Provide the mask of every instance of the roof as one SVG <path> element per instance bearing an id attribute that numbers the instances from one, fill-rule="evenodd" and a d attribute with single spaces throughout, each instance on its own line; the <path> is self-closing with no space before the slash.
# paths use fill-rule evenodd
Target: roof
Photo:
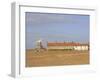
<path id="1" fill-rule="evenodd" d="M 58 42 L 60 43 L 56 42 L 49 42 L 48 41 L 47 46 L 84 46 L 89 44 L 83 44 L 72 42 Z"/>

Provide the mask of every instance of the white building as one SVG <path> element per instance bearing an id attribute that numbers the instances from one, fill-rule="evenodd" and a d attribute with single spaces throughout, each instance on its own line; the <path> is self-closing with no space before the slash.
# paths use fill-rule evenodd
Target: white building
<path id="1" fill-rule="evenodd" d="M 83 44 L 71 42 L 66 43 L 68 42 L 59 43 L 57 41 L 56 43 L 54 42 L 52 43 L 47 43 L 47 49 L 50 50 L 89 50 L 89 45 L 87 44 Z"/>

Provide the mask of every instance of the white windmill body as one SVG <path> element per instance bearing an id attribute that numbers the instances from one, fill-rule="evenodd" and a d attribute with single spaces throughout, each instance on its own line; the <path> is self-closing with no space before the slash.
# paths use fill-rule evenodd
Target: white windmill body
<path id="1" fill-rule="evenodd" d="M 40 40 L 37 40 L 36 43 L 36 47 L 37 49 L 41 49 L 42 42 L 41 38 Z"/>

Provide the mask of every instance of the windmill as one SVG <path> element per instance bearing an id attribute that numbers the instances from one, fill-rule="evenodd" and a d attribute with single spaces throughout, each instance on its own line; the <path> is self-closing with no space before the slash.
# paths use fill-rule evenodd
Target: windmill
<path id="1" fill-rule="evenodd" d="M 37 34 L 33 37 L 35 38 L 35 42 L 33 42 L 35 45 L 35 51 L 38 52 L 46 50 L 45 46 L 44 45 L 45 40 L 41 39 L 44 37 L 41 38 L 41 35 Z"/>

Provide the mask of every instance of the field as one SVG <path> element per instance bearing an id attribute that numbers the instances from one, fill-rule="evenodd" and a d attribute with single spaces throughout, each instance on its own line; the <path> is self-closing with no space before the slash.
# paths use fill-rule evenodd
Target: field
<path id="1" fill-rule="evenodd" d="M 37 52 L 33 49 L 27 49 L 26 52 L 26 67 L 30 67 L 43 66 L 51 66 L 66 65 L 72 65 L 85 64 L 89 64 L 89 51 L 43 51 Z"/>

